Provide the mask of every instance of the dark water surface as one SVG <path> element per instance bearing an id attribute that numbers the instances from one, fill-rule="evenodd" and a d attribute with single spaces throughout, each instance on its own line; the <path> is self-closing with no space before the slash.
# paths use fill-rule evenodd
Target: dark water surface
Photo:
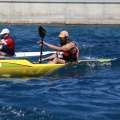
<path id="1" fill-rule="evenodd" d="M 44 76 L 35 78 L 0 78 L 0 120 L 120 120 L 120 60 L 112 61 L 111 65 L 90 66 L 84 67 L 86 66 L 75 65 L 71 67 L 62 68 L 54 72 L 49 75 Z M 80 51 L 80 58 L 83 59 L 111 58 L 120 58 L 120 26 L 44 26 L 47 32 L 44 40 L 55 45 L 59 45 L 59 41 L 58 36 L 59 32 L 64 29 L 68 30 L 71 39 L 77 42 Z M 40 38 L 38 34 L 38 26 L 24 26 L 20 25 L 14 26 L 10 26 L 0 25 L 0 31 L 7 27 L 11 32 L 11 36 L 14 38 L 17 52 L 24 51 L 38 51 L 41 49 L 37 44 Z M 29 59 L 31 62 L 39 60 L 38 58 L 31 58 Z M 50 49 L 44 46 L 43 49 L 45 51 Z"/>

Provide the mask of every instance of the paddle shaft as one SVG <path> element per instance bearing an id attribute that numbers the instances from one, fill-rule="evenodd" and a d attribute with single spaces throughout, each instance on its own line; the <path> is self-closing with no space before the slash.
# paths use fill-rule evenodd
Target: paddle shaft
<path id="1" fill-rule="evenodd" d="M 39 63 L 43 62 L 42 61 L 42 53 L 43 45 L 41 45 L 40 50 L 40 59 Z M 43 43 L 43 39 L 42 37 L 42 41 Z"/>

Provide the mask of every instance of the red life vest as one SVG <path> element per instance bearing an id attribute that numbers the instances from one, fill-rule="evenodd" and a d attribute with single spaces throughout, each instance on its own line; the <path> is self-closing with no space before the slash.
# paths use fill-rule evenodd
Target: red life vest
<path id="1" fill-rule="evenodd" d="M 2 50 L 1 51 L 6 53 L 10 56 L 13 56 L 14 54 L 14 50 L 15 46 L 14 41 L 13 39 L 9 37 L 10 38 L 8 38 L 4 40 L 6 44 L 7 45 L 4 45 Z"/>
<path id="2" fill-rule="evenodd" d="M 72 42 L 76 45 L 76 53 L 73 54 L 68 52 L 62 52 L 63 58 L 64 60 L 72 62 L 74 61 L 78 62 L 79 60 L 79 51 L 77 47 L 76 43 Z"/>

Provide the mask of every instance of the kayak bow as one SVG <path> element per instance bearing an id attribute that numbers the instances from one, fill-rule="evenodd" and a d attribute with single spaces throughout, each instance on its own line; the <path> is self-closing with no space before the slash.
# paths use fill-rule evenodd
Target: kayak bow
<path id="1" fill-rule="evenodd" d="M 51 72 L 56 69 L 60 68 L 61 67 L 65 65 L 63 64 L 51 64 L 53 65 L 49 64 L 33 64 L 26 60 L 0 60 L 0 76 L 9 76 L 7 77 L 12 76 L 30 76 L 28 77 L 37 76 L 41 76 Z"/>

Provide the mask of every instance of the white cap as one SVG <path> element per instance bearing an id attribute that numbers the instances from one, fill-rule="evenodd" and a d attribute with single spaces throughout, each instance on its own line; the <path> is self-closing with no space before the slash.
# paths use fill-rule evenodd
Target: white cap
<path id="1" fill-rule="evenodd" d="M 9 34 L 11 32 L 6 28 L 2 30 L 0 34 L 1 35 L 5 34 L 5 33 Z"/>

